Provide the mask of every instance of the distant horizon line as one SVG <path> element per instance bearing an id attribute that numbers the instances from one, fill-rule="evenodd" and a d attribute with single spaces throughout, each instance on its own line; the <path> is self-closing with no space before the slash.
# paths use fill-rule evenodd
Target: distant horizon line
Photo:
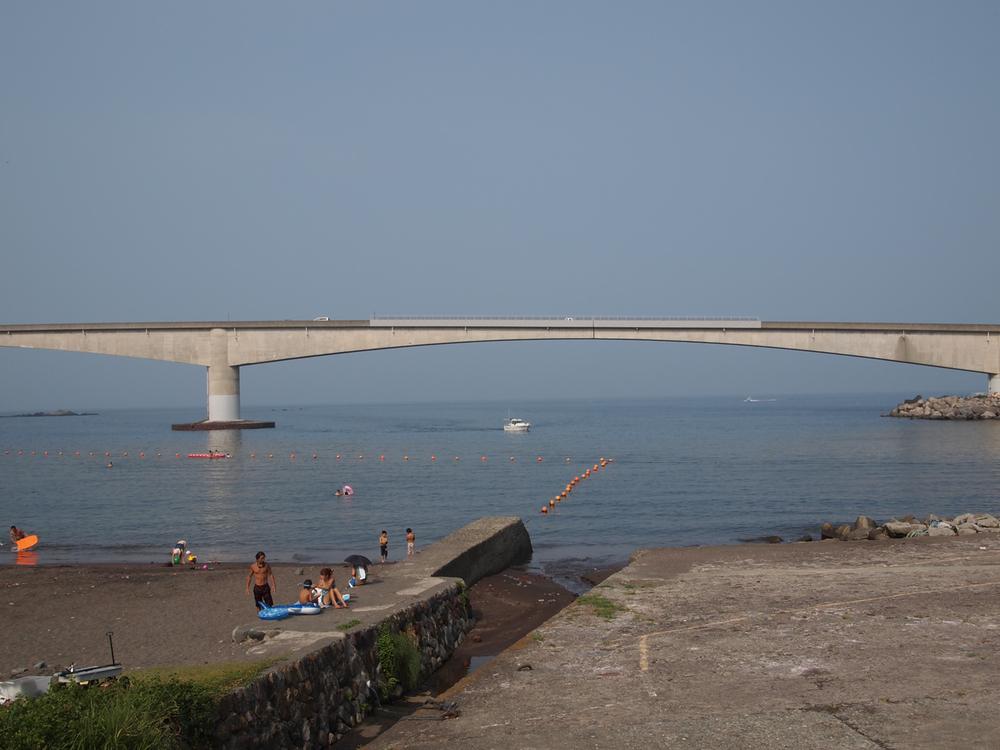
<path id="1" fill-rule="evenodd" d="M 419 400 L 366 400 L 334 402 L 249 404 L 244 402 L 242 411 L 257 409 L 269 409 L 280 410 L 325 407 L 437 405 L 501 405 L 504 409 L 511 408 L 511 404 L 529 404 L 588 402 L 615 402 L 673 400 L 706 400 L 710 399 L 744 401 L 749 397 L 783 399 L 817 398 L 874 397 L 900 398 L 899 392 L 890 391 L 793 392 L 789 393 L 754 391 L 737 393 L 715 394 L 608 396 L 585 396 L 519 399 L 472 399 L 450 400 L 437 399 Z M 82 414 L 99 409 L 105 411 L 177 411 L 181 410 L 204 411 L 204 404 L 188 406 L 181 405 L 131 406 L 90 406 L 75 408 L 63 406 L 46 408 L 26 407 L 19 409 L 0 409 L 0 416 L 15 416 L 68 410 Z M 973 393 L 967 394 L 950 393 L 933 395 L 977 395 Z M 910 398 L 919 394 L 903 397 Z"/>

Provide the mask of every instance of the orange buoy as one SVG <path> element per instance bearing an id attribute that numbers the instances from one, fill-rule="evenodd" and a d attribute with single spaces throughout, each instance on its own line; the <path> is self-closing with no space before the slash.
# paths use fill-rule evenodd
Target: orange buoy
<path id="1" fill-rule="evenodd" d="M 546 514 L 548 513 L 548 506 L 542 506 L 541 511 L 541 513 Z"/>
<path id="2" fill-rule="evenodd" d="M 549 501 L 549 505 L 550 507 L 554 507 L 555 505 L 555 500 L 551 499 Z"/>

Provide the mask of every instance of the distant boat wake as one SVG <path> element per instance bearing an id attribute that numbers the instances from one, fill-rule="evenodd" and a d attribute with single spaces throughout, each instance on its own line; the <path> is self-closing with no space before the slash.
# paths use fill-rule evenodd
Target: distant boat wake
<path id="1" fill-rule="evenodd" d="M 758 399 L 749 396 L 743 401 L 746 402 L 754 403 L 765 402 L 774 402 L 778 400 L 776 398 Z"/>

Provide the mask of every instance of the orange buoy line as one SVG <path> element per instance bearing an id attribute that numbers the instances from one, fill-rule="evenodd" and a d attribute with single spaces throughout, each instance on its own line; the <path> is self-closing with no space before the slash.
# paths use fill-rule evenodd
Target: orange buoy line
<path id="1" fill-rule="evenodd" d="M 547 505 L 543 505 L 539 511 L 543 514 L 548 514 L 550 509 L 555 507 L 557 503 L 561 503 L 563 499 L 567 499 L 575 487 L 579 487 L 581 482 L 593 476 L 598 472 L 600 467 L 606 467 L 608 462 L 603 456 L 600 460 L 600 466 L 594 463 L 593 467 L 585 470 L 582 475 L 575 475 L 566 485 L 563 491 L 554 497 L 548 500 Z"/>
<path id="2" fill-rule="evenodd" d="M 3 450 L 3 456 L 10 456 L 42 458 L 69 455 L 79 458 L 84 454 L 81 450 L 36 449 L 15 449 L 7 448 Z M 557 500 L 565 498 L 586 479 L 604 469 L 614 460 L 601 457 L 597 463 L 570 478 Z M 135 451 L 127 450 L 86 451 L 86 455 L 93 459 L 102 455 L 106 460 L 116 457 L 145 459 L 154 456 L 160 459 L 163 454 L 159 451 L 140 449 Z M 335 453 L 331 456 L 337 461 L 353 458 L 363 462 L 367 454 L 363 453 L 349 454 Z M 324 457 L 317 449 L 311 449 L 305 454 L 315 461 L 321 461 Z M 384 453 L 372 454 L 381 464 L 393 458 Z M 292 450 L 287 454 L 289 462 L 297 462 L 300 451 Z M 507 461 L 510 466 L 519 463 L 519 456 L 509 454 Z M 480 464 L 487 465 L 492 457 L 486 454 L 480 454 L 479 458 Z M 534 464 L 539 465 L 545 463 L 545 455 L 535 455 Z M 252 451 L 243 455 L 252 460 L 258 460 L 258 451 Z M 273 452 L 261 452 L 259 457 L 273 460 L 275 455 Z M 452 455 L 452 461 L 457 464 L 464 460 L 462 455 Z M 436 452 L 429 455 L 429 462 L 438 462 L 439 456 Z M 404 453 L 400 456 L 403 462 L 409 462 L 411 458 L 410 454 Z M 175 458 L 181 458 L 187 454 L 175 451 Z M 567 456 L 563 459 L 569 463 L 572 459 Z"/>

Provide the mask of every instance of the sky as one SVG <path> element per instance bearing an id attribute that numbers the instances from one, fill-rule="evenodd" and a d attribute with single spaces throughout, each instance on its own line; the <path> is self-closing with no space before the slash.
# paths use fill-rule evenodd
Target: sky
<path id="1" fill-rule="evenodd" d="M 347 318 L 381 315 L 739 315 L 778 320 L 1000 323 L 996 290 L 1000 269 L 1000 4 L 993 2 L 476 2 L 118 3 L 97 1 L 0 4 L 0 323 Z M 983 389 L 984 375 L 813 354 L 687 344 L 616 342 L 528 342 L 435 347 L 345 355 L 242 368 L 242 406 L 385 401 L 507 400 L 855 392 L 964 393 Z M 0 348 L 0 411 L 65 408 L 205 406 L 205 370 L 192 366 L 78 354 Z"/>

